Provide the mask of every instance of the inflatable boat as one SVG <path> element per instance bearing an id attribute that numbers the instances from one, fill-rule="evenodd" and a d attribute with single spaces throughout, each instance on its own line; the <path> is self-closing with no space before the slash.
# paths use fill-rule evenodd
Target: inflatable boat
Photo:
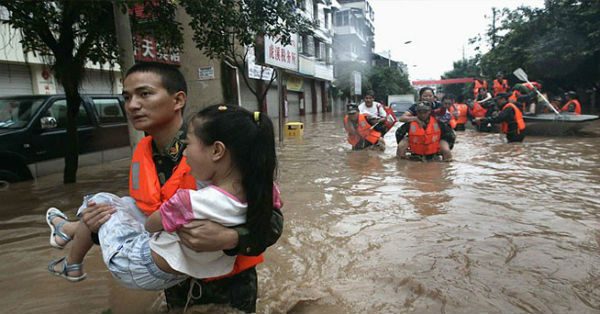
<path id="1" fill-rule="evenodd" d="M 566 113 L 562 113 L 559 115 L 552 113 L 540 114 L 527 116 L 523 116 L 526 126 L 524 131 L 526 135 L 561 135 L 572 134 L 578 131 L 592 122 L 599 119 L 600 117 L 596 115 L 589 115 L 585 114 L 579 115 Z"/>

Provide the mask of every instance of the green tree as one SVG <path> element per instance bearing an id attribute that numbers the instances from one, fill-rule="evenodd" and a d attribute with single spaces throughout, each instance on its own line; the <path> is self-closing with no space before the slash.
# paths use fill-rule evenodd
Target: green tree
<path id="1" fill-rule="evenodd" d="M 453 69 L 444 73 L 442 76 L 442 79 L 462 78 L 472 77 L 476 77 L 479 73 L 480 69 L 477 65 L 477 58 L 473 58 L 469 59 L 465 59 L 453 62 Z M 466 84 L 462 83 L 460 84 L 456 84 L 442 85 L 441 92 L 448 94 L 452 94 L 458 97 L 462 97 L 465 101 L 473 97 L 473 83 Z"/>
<path id="2" fill-rule="evenodd" d="M 408 94 L 414 92 L 408 79 L 408 75 L 401 72 L 400 69 L 393 67 L 384 67 L 376 66 L 371 69 L 368 78 L 368 82 L 375 94 L 375 99 L 382 102 L 387 103 L 387 96 L 395 94 Z"/>
<path id="3" fill-rule="evenodd" d="M 491 70 L 508 69 L 513 70 L 520 67 L 526 70 L 531 78 L 544 80 L 545 87 L 556 88 L 561 87 L 572 88 L 576 86 L 583 88 L 588 88 L 600 81 L 600 26 L 600 7 L 596 0 L 547 0 L 544 8 L 521 7 L 512 11 L 504 9 L 501 14 L 502 19 L 499 27 L 494 30 L 489 29 L 488 33 L 495 33 L 496 42 L 494 47 L 481 57 L 481 67 Z"/>
<path id="4" fill-rule="evenodd" d="M 361 74 L 361 91 L 365 91 L 372 88 L 368 79 L 369 72 L 369 67 L 365 64 L 358 62 L 348 61 L 336 63 L 335 83 L 335 88 L 338 92 L 338 95 L 344 98 L 350 98 L 354 97 L 353 91 L 354 85 L 354 72 L 357 72 Z"/>
<path id="5" fill-rule="evenodd" d="M 10 15 L 8 20 L 3 22 L 20 31 L 22 35 L 21 43 L 25 51 L 41 56 L 47 60 L 53 70 L 58 81 L 64 88 L 67 101 L 67 140 L 64 146 L 65 156 L 64 183 L 75 183 L 78 166 L 78 146 L 76 119 L 81 101 L 79 89 L 85 74 L 85 64 L 89 62 L 114 65 L 118 57 L 113 14 L 113 3 L 108 1 L 40 1 L 18 0 L 0 0 L 0 5 L 7 8 Z M 144 11 L 154 17 L 144 23 L 138 24 L 139 34 L 144 35 L 150 33 L 161 43 L 163 48 L 180 47 L 182 40 L 178 25 L 173 22 L 175 7 L 170 1 L 165 0 L 139 1 L 146 4 Z M 122 6 L 123 1 L 116 1 L 116 5 Z M 161 25 L 153 28 L 151 25 Z"/>
<path id="6" fill-rule="evenodd" d="M 248 46 L 256 47 L 264 37 L 276 38 L 283 44 L 289 44 L 293 34 L 307 35 L 311 33 L 309 21 L 297 12 L 292 1 L 284 0 L 179 0 L 180 4 L 184 7 L 186 12 L 191 18 L 190 26 L 193 31 L 193 39 L 196 45 L 207 57 L 223 59 L 233 65 L 241 72 L 244 82 L 257 99 L 257 110 L 262 110 L 262 105 L 270 86 L 276 76 L 274 74 L 265 88 L 260 80 L 256 84 L 252 84 L 248 77 L 247 51 Z"/>

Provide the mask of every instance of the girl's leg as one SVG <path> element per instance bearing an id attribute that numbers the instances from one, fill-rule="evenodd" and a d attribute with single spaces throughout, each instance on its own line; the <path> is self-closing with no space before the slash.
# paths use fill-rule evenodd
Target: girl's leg
<path id="1" fill-rule="evenodd" d="M 73 238 L 78 222 L 76 221 L 68 221 L 60 216 L 56 216 L 51 220 L 51 224 L 55 227 L 60 226 L 58 225 L 62 222 L 66 222 L 60 227 L 60 231 L 68 236 L 68 237 Z M 68 242 L 57 234 L 54 237 L 57 244 L 61 246 L 65 246 Z"/>
<path id="2" fill-rule="evenodd" d="M 81 264 L 85 256 L 92 246 L 93 244 L 91 237 L 91 232 L 85 224 L 80 221 L 71 223 L 74 224 L 74 231 L 71 237 L 73 238 L 72 242 L 71 247 L 67 256 L 67 261 L 68 265 Z M 77 270 L 71 270 L 67 272 L 67 275 L 75 277 L 81 276 L 83 272 L 82 268 Z M 58 272 L 62 271 L 63 265 L 60 263 L 54 266 L 54 270 Z"/>

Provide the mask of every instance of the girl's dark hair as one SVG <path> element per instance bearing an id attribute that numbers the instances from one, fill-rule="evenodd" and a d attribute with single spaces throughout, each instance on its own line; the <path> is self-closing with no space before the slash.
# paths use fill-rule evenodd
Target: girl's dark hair
<path id="1" fill-rule="evenodd" d="M 432 92 L 435 95 L 433 88 L 429 87 L 424 87 L 419 90 L 419 101 L 421 98 L 423 93 L 428 90 Z"/>
<path id="2" fill-rule="evenodd" d="M 252 113 L 242 107 L 226 105 L 213 105 L 202 110 L 191 119 L 194 129 L 194 133 L 205 145 L 210 145 L 217 141 L 221 141 L 231 153 L 233 165 L 241 172 L 242 183 L 248 203 L 247 216 L 247 225 L 251 233 L 258 235 L 261 241 L 270 235 L 270 223 L 273 206 L 273 186 L 277 165 L 273 124 L 268 116 L 258 112 Z"/>

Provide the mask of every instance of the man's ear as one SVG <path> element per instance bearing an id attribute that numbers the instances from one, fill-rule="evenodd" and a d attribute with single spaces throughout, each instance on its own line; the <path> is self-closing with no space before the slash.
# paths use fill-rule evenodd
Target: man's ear
<path id="1" fill-rule="evenodd" d="M 187 96 L 184 91 L 180 91 L 174 94 L 174 101 L 175 105 L 173 109 L 182 111 L 186 103 L 187 97 Z"/>
<path id="2" fill-rule="evenodd" d="M 221 159 L 225 156 L 227 149 L 224 143 L 220 141 L 215 141 L 212 146 L 212 160 L 216 162 L 217 161 Z"/>

